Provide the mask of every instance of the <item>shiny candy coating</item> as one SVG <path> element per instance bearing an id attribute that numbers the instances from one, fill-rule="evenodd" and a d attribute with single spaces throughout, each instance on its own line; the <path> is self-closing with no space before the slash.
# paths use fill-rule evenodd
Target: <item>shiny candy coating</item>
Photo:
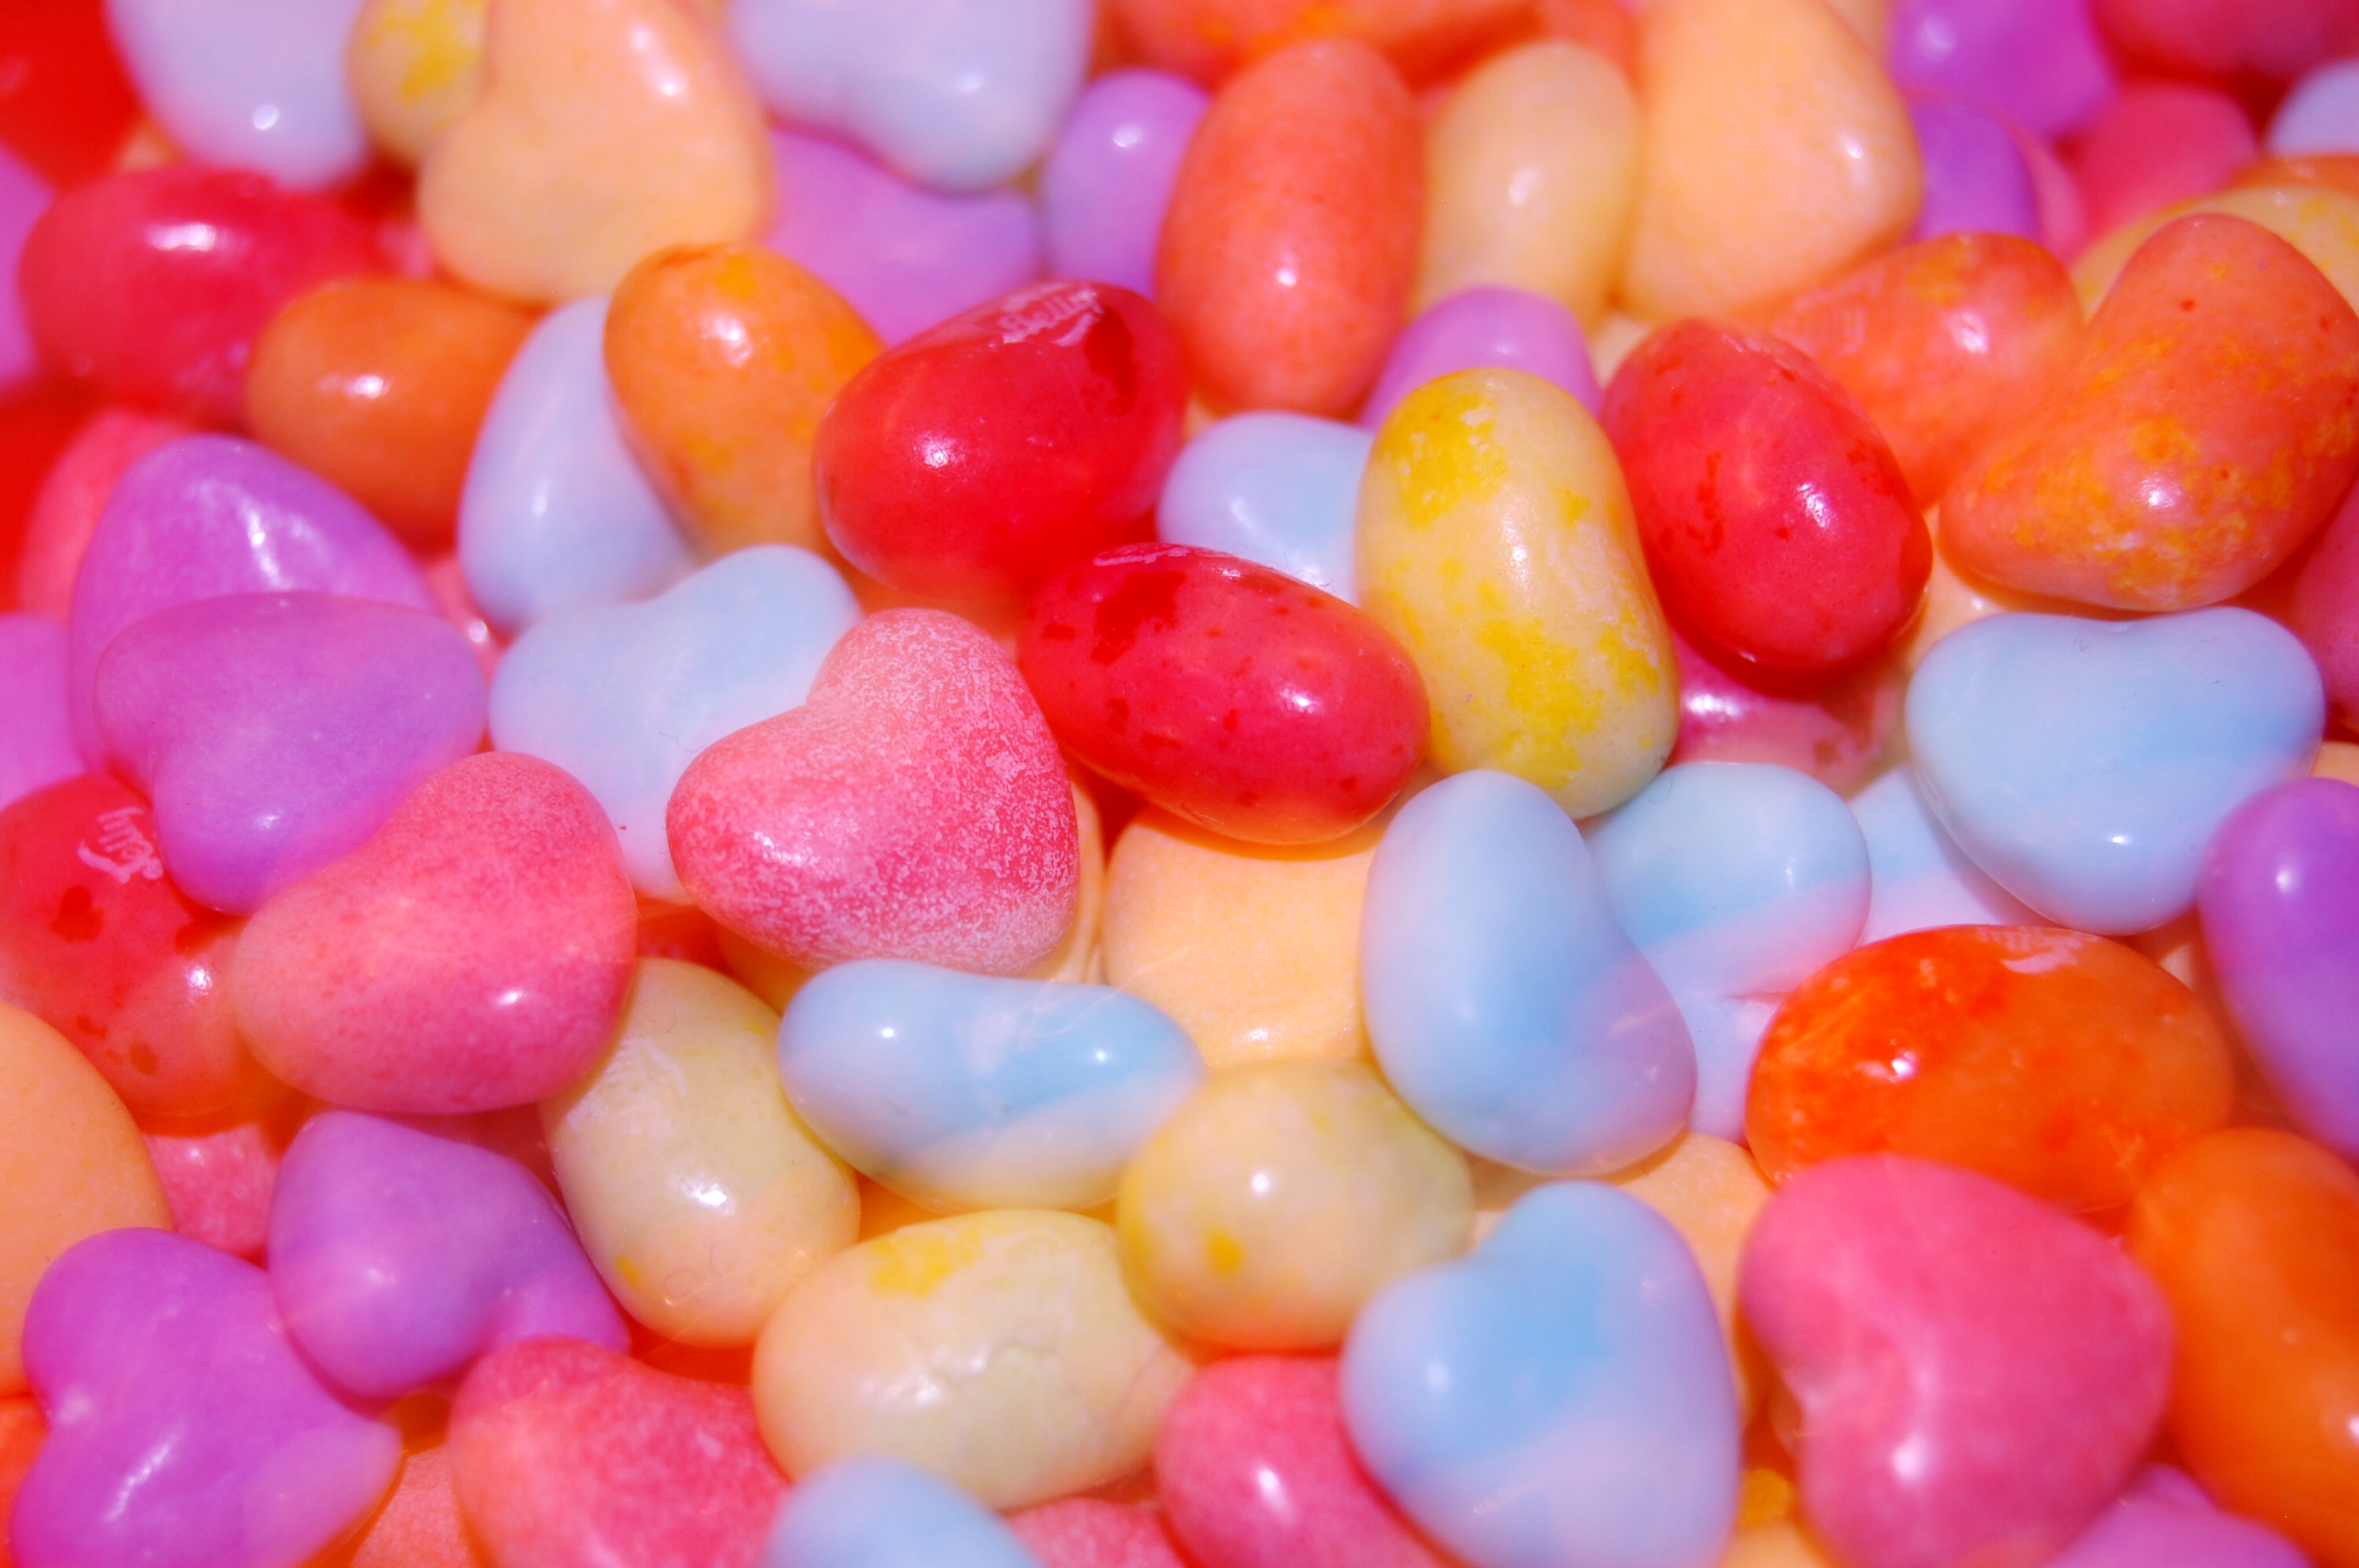
<path id="1" fill-rule="evenodd" d="M 1514 0 L 1359 0 L 1348 5 L 1320 5 L 1311 0 L 1116 0 L 1111 8 L 1151 60 L 1203 81 L 1219 81 L 1249 61 L 1292 42 L 1326 38 L 1358 39 L 1382 50 L 1405 70 L 1422 72 L 1461 58 L 1513 23 Z"/>
<path id="2" fill-rule="evenodd" d="M 778 1515 L 764 1550 L 762 1568 L 931 1568 L 953 1563 L 962 1568 L 1041 1568 L 1040 1563 L 988 1508 L 916 1465 L 886 1457 L 838 1460 L 799 1479 Z"/>
<path id="3" fill-rule="evenodd" d="M 1497 367 L 1526 371 L 1559 386 L 1594 415 L 1603 400 L 1580 326 L 1571 312 L 1550 298 L 1516 287 L 1488 286 L 1465 288 L 1444 297 L 1419 313 L 1397 337 L 1358 420 L 1367 430 L 1376 430 L 1408 395 L 1425 383 L 1462 370 Z"/>
<path id="4" fill-rule="evenodd" d="M 1341 422 L 1279 411 L 1240 414 L 1213 423 L 1184 445 L 1167 474 L 1156 515 L 1157 535 L 1165 542 L 1226 553 L 1289 574 L 1351 603 L 1357 603 L 1353 529 L 1359 485 L 1374 441 L 1370 433 Z"/>
<path id="5" fill-rule="evenodd" d="M 112 33 L 146 107 L 177 146 L 201 163 L 253 168 L 297 189 L 325 189 L 362 172 L 370 148 L 342 69 L 347 40 L 362 0 L 106 0 Z"/>
<path id="6" fill-rule="evenodd" d="M 1155 265 L 1160 232 L 1181 161 L 1211 100 L 1198 86 L 1166 72 L 1133 69 L 1106 73 L 1089 83 L 1067 117 L 1040 171 L 1040 193 L 1049 267 L 1053 276 L 1098 279 L 1153 297 Z"/>

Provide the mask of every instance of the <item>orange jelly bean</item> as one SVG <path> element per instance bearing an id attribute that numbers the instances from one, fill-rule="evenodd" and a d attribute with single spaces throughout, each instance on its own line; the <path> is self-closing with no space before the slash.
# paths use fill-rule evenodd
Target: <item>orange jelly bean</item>
<path id="1" fill-rule="evenodd" d="M 1158 258 L 1157 293 L 1185 349 L 1197 384 L 1213 402 L 1237 408 L 1281 408 L 1330 416 L 1346 414 L 1371 385 L 1405 312 L 1416 273 L 1423 205 L 1424 148 L 1419 116 L 1402 79 L 1375 49 L 1349 40 L 1289 46 L 1245 69 L 1221 90 L 1189 147 L 1168 210 Z"/>
<path id="2" fill-rule="evenodd" d="M 2163 1289 L 2177 1323 L 2179 1348 L 2168 1424 L 2181 1456 L 2221 1506 L 2267 1522 L 2305 1548 L 2321 1568 L 2359 1568 L 2359 1173 L 2320 1147 L 2285 1131 L 2239 1128 L 2195 1141 L 2158 1172 L 2137 1196 L 2127 1236 L 2132 1254 Z"/>
<path id="3" fill-rule="evenodd" d="M 1353 38 L 1385 51 L 1402 70 L 1419 76 L 1470 58 L 1485 44 L 1499 39 L 1523 21 L 1528 0 L 1114 0 L 1111 8 L 1130 38 L 1152 63 L 1214 82 L 1246 62 L 1289 44 L 1324 38 Z"/>
<path id="4" fill-rule="evenodd" d="M 460 495 L 479 427 L 503 373 L 533 325 L 529 313 L 449 285 L 400 278 L 361 278 L 334 283 L 297 297 L 275 317 L 258 341 L 244 388 L 246 423 L 266 444 L 339 486 L 408 542 L 422 547 L 447 546 L 453 534 Z"/>
<path id="5" fill-rule="evenodd" d="M 604 332 L 608 373 L 633 435 L 678 512 L 716 553 L 764 542 L 825 549 L 813 479 L 812 454 L 820 417 L 842 385 L 882 350 L 879 338 L 847 304 L 801 267 L 756 245 L 727 245 L 665 250 L 638 264 L 614 295 Z"/>
<path id="6" fill-rule="evenodd" d="M 1768 322 L 1772 331 L 1803 350 L 1857 399 L 1890 445 L 1919 505 L 1934 503 L 1979 444 L 2014 416 L 2069 363 L 2082 328 L 2081 304 L 2070 276 L 2048 249 L 2006 233 L 1957 233 L 1890 251 L 1788 301 Z"/>
<path id="7" fill-rule="evenodd" d="M 2242 218 L 2214 213 L 2185 217 L 2163 227 L 2136 252 L 2092 319 L 2072 362 L 1960 472 L 1941 503 L 1941 544 L 1956 565 L 2006 586 L 2105 607 L 2151 611 L 2197 608 L 2232 597 L 2274 570 L 2330 514 L 2359 471 L 2359 319 L 2320 270 L 2285 241 Z"/>
<path id="8" fill-rule="evenodd" d="M 2074 1212 L 2118 1210 L 2172 1152 L 2227 1120 L 2234 1095 L 2234 1066 L 2223 1033 L 2190 989 L 2149 959 L 2116 942 L 2062 929 L 1973 925 L 1915 932 L 1863 946 L 1819 971 L 1781 1005 L 1763 1038 L 1747 1099 L 1746 1133 L 1756 1160 L 1774 1183 L 1816 1162 L 1852 1154 L 1893 1152 L 1943 1161 L 1984 1173 Z"/>

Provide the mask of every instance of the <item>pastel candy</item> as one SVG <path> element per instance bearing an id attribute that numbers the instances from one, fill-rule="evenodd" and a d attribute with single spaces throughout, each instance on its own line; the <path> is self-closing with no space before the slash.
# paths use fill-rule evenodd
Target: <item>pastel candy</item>
<path id="1" fill-rule="evenodd" d="M 1730 1534 L 1738 1496 L 1738 1422 L 1730 1365 L 1705 1283 L 1680 1233 L 1639 1200 L 1602 1184 L 1563 1183 L 1528 1194 L 1466 1259 L 1399 1281 L 1362 1311 L 1343 1355 L 1343 1415 L 1355 1452 L 1387 1495 L 1436 1541 L 1479 1568 L 1543 1568 L 1574 1560 L 1602 1568 L 1712 1568 Z M 1502 1475 L 1529 1478 L 1502 1493 Z"/>
<path id="2" fill-rule="evenodd" d="M 2156 1464 L 2140 1472 L 2127 1489 L 2069 1548 L 2050 1561 L 2050 1568 L 2143 1568 L 2166 1562 L 2175 1568 L 2303 1568 L 2309 1560 L 2288 1540 L 2259 1521 L 2223 1512 L 2181 1472 Z"/>
<path id="3" fill-rule="evenodd" d="M 355 110 L 375 145 L 403 165 L 414 167 L 421 162 L 435 138 L 473 104 L 480 93 L 484 19 L 489 0 L 363 0 L 353 21 L 344 64 Z"/>
<path id="4" fill-rule="evenodd" d="M 1212 424 L 1186 444 L 1166 476 L 1156 514 L 1157 535 L 1163 541 L 1225 552 L 1288 573 L 1356 604 L 1353 552 L 1357 494 L 1374 437 L 1338 421 L 1278 411 L 1239 414 Z"/>
<path id="5" fill-rule="evenodd" d="M 1053 276 L 1110 282 L 1152 297 L 1156 255 L 1166 211 L 1187 146 L 1211 100 L 1203 91 L 1182 78 L 1161 71 L 1134 69 L 1109 72 L 1092 81 L 1069 113 L 1042 167 L 1039 186 L 1049 269 Z"/>
<path id="6" fill-rule="evenodd" d="M 2041 232 L 2033 177 L 2012 128 L 2005 122 L 1974 107 L 1939 98 L 1912 102 L 1909 115 L 1923 167 L 1924 197 L 1908 237 L 1918 242 L 1951 233 L 2006 233 L 2038 240 Z"/>
<path id="7" fill-rule="evenodd" d="M 1462 370 L 1498 367 L 1525 371 L 1561 388 L 1594 416 L 1603 399 L 1578 319 L 1556 300 L 1519 287 L 1484 285 L 1446 296 L 1421 311 L 1396 338 L 1358 422 L 1374 432 L 1411 391 L 1430 381 Z"/>
<path id="8" fill-rule="evenodd" d="M 762 1556 L 762 1568 L 930 1568 L 953 1563 L 964 1568 L 1041 1568 L 1041 1563 L 990 1509 L 914 1465 L 889 1458 L 849 1458 L 823 1466 L 800 1479 L 779 1511 Z"/>
<path id="9" fill-rule="evenodd" d="M 2202 849 L 2223 819 L 2251 795 L 2306 773 L 2323 728 L 2323 696 L 2316 666 L 2291 633 L 2248 610 L 2222 608 L 2115 624 L 2052 615 L 2005 614 L 1976 622 L 1942 639 L 1920 665 L 1907 697 L 1908 736 L 1929 805 L 1960 847 L 2007 891 L 2050 920 L 2096 933 L 2136 933 L 2160 925 L 2193 903 Z"/>
<path id="10" fill-rule="evenodd" d="M 1873 889 L 1866 921 L 1858 939 L 1864 945 L 1912 931 L 1955 925 L 2038 925 L 2039 916 L 1995 882 L 1961 850 L 1929 808 L 1912 767 L 1894 767 L 1848 803 L 1866 845 Z"/>
<path id="11" fill-rule="evenodd" d="M 49 184 L 14 153 L 0 147 L 0 275 L 13 278 L 27 236 L 53 197 Z M 38 367 L 38 357 L 20 295 L 12 288 L 0 302 L 0 388 L 13 388 L 32 379 Z"/>
<path id="12" fill-rule="evenodd" d="M 1896 82 L 1912 92 L 1946 93 L 2011 121 L 2034 135 L 2055 139 L 2082 128 L 2114 93 L 2114 75 L 2086 0 L 1897 0 L 1892 7 L 1889 65 Z"/>
<path id="13" fill-rule="evenodd" d="M 1046 1568 L 1184 1568 L 1159 1508 L 1119 1503 L 1086 1497 L 1076 1497 L 1029 1508 L 1008 1518 L 1009 1527 Z"/>
<path id="14" fill-rule="evenodd" d="M 65 627 L 57 621 L 32 614 L 0 615 L 0 807 L 42 787 L 81 774 L 84 763 L 74 742 L 67 702 L 68 635 Z"/>
<path id="15" fill-rule="evenodd" d="M 1587 838 L 1603 891 L 1624 929 L 1671 990 L 1695 1047 L 1698 1085 L 1690 1126 L 1721 1139 L 1741 1139 L 1753 1057 L 1778 999 L 1853 946 L 1869 909 L 1869 860 L 1860 829 L 1838 795 L 1805 774 L 1773 765 L 1705 762 L 1674 767 L 1594 827 Z"/>
<path id="16" fill-rule="evenodd" d="M 2266 150 L 2280 157 L 2306 154 L 2343 154 L 2359 152 L 2359 67 L 2343 59 L 2324 64 L 2306 73 L 2280 103 L 2268 122 Z"/>
<path id="17" fill-rule="evenodd" d="M 200 162 L 255 169 L 297 189 L 325 189 L 361 172 L 371 150 L 342 69 L 346 45 L 362 0 L 106 0 L 109 28 L 145 107 L 177 146 Z"/>
<path id="18" fill-rule="evenodd" d="M 266 1249 L 270 1203 L 281 1161 L 282 1128 L 258 1116 L 219 1125 L 211 1118 L 188 1131 L 143 1130 L 143 1137 L 172 1212 L 171 1227 L 178 1233 L 251 1261 L 261 1261 Z"/>
<path id="19" fill-rule="evenodd" d="M 365 1516 L 392 1484 L 402 1447 L 395 1429 L 347 1410 L 304 1365 L 277 1319 L 263 1271 L 187 1238 L 155 1230 L 121 1229 L 91 1238 L 62 1256 L 44 1278 L 27 1318 L 26 1365 L 52 1431 L 17 1497 L 9 1530 L 16 1561 L 27 1568 L 62 1568 L 92 1562 L 145 1563 L 162 1568 L 298 1568 Z"/>
<path id="20" fill-rule="evenodd" d="M 1463 1148 L 1506 1164 L 1557 1176 L 1613 1170 L 1640 1158 L 1673 1137 L 1686 1118 L 1697 1084 L 1696 1058 L 1672 996 L 1616 921 L 1589 850 L 1562 808 L 1535 786 L 1506 774 L 1478 770 L 1441 781 L 1400 807 L 1375 857 L 1363 919 L 1360 973 L 1370 1035 L 1389 1083 L 1423 1119 Z"/>
<path id="21" fill-rule="evenodd" d="M 114 490 L 129 465 L 153 449 L 194 432 L 193 427 L 176 416 L 125 406 L 107 406 L 90 415 L 58 455 L 34 497 L 25 523 L 24 551 L 16 579 L 21 609 L 62 622 L 68 618 L 80 562 Z"/>

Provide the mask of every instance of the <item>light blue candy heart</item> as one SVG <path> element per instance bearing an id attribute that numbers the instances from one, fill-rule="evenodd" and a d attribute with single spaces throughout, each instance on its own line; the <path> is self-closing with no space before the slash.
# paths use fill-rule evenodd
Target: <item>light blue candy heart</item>
<path id="1" fill-rule="evenodd" d="M 1641 1159 L 1679 1131 L 1695 1092 L 1696 1065 L 1687 1029 L 1667 988 L 1616 921 L 1580 831 L 1544 791 L 1507 773 L 1474 770 L 1429 787 L 1399 810 L 1375 854 L 1363 911 L 1360 962 L 1364 1010 L 1374 1049 L 1392 1086 L 1419 1115 L 1460 1146 L 1501 1162 L 1552 1176 L 1603 1173 Z"/>
<path id="2" fill-rule="evenodd" d="M 1962 849 L 2007 891 L 2050 921 L 2103 935 L 2130 934 L 2159 925 L 2192 905 L 2203 848 L 2223 820 L 2246 797 L 2307 772 L 2323 733 L 2324 697 L 2317 667 L 2293 633 L 2253 611 L 2223 607 L 2116 623 L 2034 613 L 1995 615 L 1951 633 L 1930 650 L 1913 678 L 1905 706 L 1908 737 L 1928 805 Z"/>
<path id="3" fill-rule="evenodd" d="M 634 883 L 652 899 L 689 902 L 671 860 L 664 820 L 669 796 L 697 753 L 732 732 L 800 705 L 827 652 L 859 619 L 858 604 L 838 573 L 818 555 L 792 546 L 768 544 L 733 552 L 648 601 L 558 612 L 530 628 L 505 655 L 490 690 L 490 723 L 495 746 L 539 757 L 566 770 L 592 791 L 615 825 Z"/>
<path id="4" fill-rule="evenodd" d="M 1904 764 L 1886 773 L 1854 797 L 1849 805 L 1864 836 L 1870 862 L 1872 893 L 1867 921 L 1858 941 L 1864 945 L 1914 931 L 1957 925 L 2040 925 L 2041 917 L 1997 884 L 1960 849 L 1927 807 L 1913 769 Z"/>
<path id="5" fill-rule="evenodd" d="M 1697 1057 L 1697 1091 L 1690 1126 L 1723 1139 L 1742 1139 L 1749 1074 L 1762 1034 L 1780 1000 L 1817 969 L 1852 949 L 1870 906 L 1869 856 L 1859 828 L 1839 795 L 1806 773 L 1775 764 L 1703 762 L 1674 766 L 1593 828 L 1588 839 L 1608 899 L 1628 935 L 1668 985 L 1688 1025 Z"/>
<path id="6" fill-rule="evenodd" d="M 762 1558 L 762 1568 L 1041 1568 L 1041 1564 L 994 1512 L 952 1486 L 906 1462 L 886 1458 L 853 1458 L 830 1464 L 799 1479 L 781 1506 Z"/>
<path id="7" fill-rule="evenodd" d="M 1344 1424 L 1354 1451 L 1386 1494 L 1438 1542 L 1476 1568 L 1712 1568 L 1731 1533 L 1738 1494 L 1740 1432 L 1733 1374 L 1707 1288 L 1687 1244 L 1667 1221 L 1629 1194 L 1599 1184 L 1544 1185 L 1519 1200 L 1471 1255 L 1392 1283 L 1363 1307 L 1343 1349 L 1340 1381 Z"/>
<path id="8" fill-rule="evenodd" d="M 299 189 L 323 189 L 346 179 L 365 168 L 372 151 L 347 82 L 343 59 L 362 0 L 106 0 L 108 27 L 145 105 L 176 145 L 200 162 L 253 168 Z"/>
<path id="9" fill-rule="evenodd" d="M 1288 573 L 1355 604 L 1354 532 L 1358 489 L 1375 438 L 1368 432 L 1339 422 L 1286 412 L 1256 412 L 1220 420 L 1187 444 L 1168 474 L 1157 512 L 1158 534 L 1164 541 L 1223 551 Z"/>

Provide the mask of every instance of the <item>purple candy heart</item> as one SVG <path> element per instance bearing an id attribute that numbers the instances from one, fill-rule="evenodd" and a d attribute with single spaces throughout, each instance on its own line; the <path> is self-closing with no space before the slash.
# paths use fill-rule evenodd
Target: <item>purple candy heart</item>
<path id="1" fill-rule="evenodd" d="M 2104 1514 L 2046 1568 L 2307 1568 L 2308 1560 L 2299 1550 L 2263 1524 L 2220 1512 L 2191 1480 L 2179 1471 L 2158 1465 L 2147 1468 Z"/>
<path id="2" fill-rule="evenodd" d="M 86 769 L 72 737 L 66 705 L 66 631 L 59 622 L 33 615 L 0 615 L 0 808 L 48 784 L 81 775 Z"/>
<path id="3" fill-rule="evenodd" d="M 1582 329 L 1571 311 L 1559 302 L 1524 289 L 1502 286 L 1466 288 L 1438 302 L 1413 319 L 1397 337 L 1374 389 L 1364 405 L 1358 423 L 1373 431 L 1410 392 L 1438 377 L 1467 369 L 1502 367 L 1522 370 L 1556 384 L 1595 415 L 1602 398 Z"/>
<path id="4" fill-rule="evenodd" d="M 2359 787 L 2332 779 L 2310 778 L 2288 783 L 2250 798 L 2227 817 L 2206 849 L 2199 893 L 2201 927 L 2218 984 L 2256 1060 L 2296 1126 L 2346 1158 L 2359 1160 Z"/>
<path id="5" fill-rule="evenodd" d="M 250 914 L 279 890 L 360 847 L 421 782 L 476 749 L 485 725 L 486 692 L 480 665 L 462 635 L 432 614 L 391 604 L 313 593 L 227 595 L 183 603 L 141 620 L 115 637 L 99 665 L 95 688 L 97 716 L 110 762 L 152 798 L 165 864 L 180 888 L 197 901 L 234 914 Z"/>
<path id="6" fill-rule="evenodd" d="M 1157 254 L 1166 209 L 1188 146 L 1211 101 L 1203 90 L 1178 76 L 1157 70 L 1124 70 L 1101 76 L 1085 90 L 1069 115 L 1041 168 L 1039 189 L 1051 276 L 1114 283 L 1152 298 Z"/>
<path id="7" fill-rule="evenodd" d="M 91 1564 L 137 1563 L 146 1568 L 294 1568 L 336 1540 L 372 1508 L 392 1482 L 403 1450 L 397 1432 L 345 1408 L 300 1360 L 274 1309 L 269 1279 L 257 1268 L 199 1242 L 161 1230 L 119 1229 L 90 1237 L 62 1254 L 43 1276 L 31 1299 L 23 1340 L 27 1374 L 51 1430 L 17 1497 L 9 1538 L 21 1568 L 88 1568 Z"/>
<path id="8" fill-rule="evenodd" d="M 585 1340 L 620 1352 L 628 1349 L 627 1329 L 553 1198 L 524 1165 L 459 1139 L 359 1112 L 328 1111 L 307 1122 L 284 1156 L 271 1207 L 268 1254 L 271 1281 L 289 1330 L 316 1367 L 353 1392 L 389 1399 L 461 1375 L 479 1355 L 501 1345 L 547 1336 Z"/>
<path id="9" fill-rule="evenodd" d="M 1898 0 L 1890 17 L 1890 67 L 1895 81 L 1906 90 L 1945 93 L 1978 106 L 2040 137 L 2059 138 L 2082 127 L 2113 98 L 2118 87 L 2087 0 Z"/>
<path id="10" fill-rule="evenodd" d="M 2006 233 L 2038 241 L 2041 233 L 2037 197 L 2030 168 L 2014 135 L 2003 122 L 1978 108 L 1952 100 L 1930 98 L 1913 102 L 1908 110 L 1919 147 L 1924 175 L 1924 198 L 1908 239 L 1921 241 L 1961 232 Z"/>

